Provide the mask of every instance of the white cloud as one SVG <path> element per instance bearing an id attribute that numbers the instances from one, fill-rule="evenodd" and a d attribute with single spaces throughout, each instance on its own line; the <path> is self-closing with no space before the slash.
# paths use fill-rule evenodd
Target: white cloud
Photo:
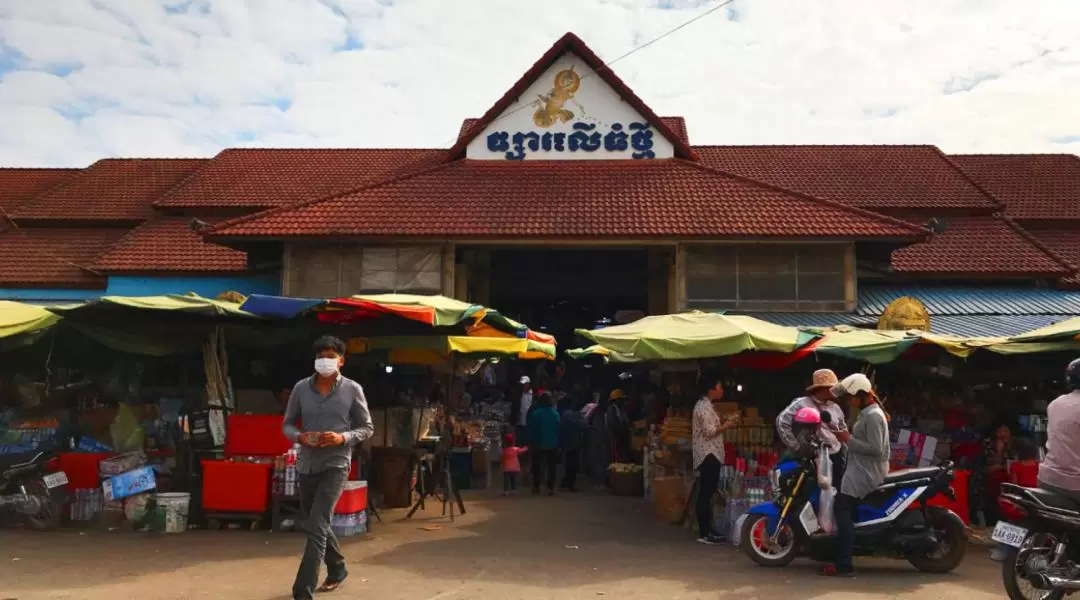
<path id="1" fill-rule="evenodd" d="M 278 145 L 384 147 L 443 147 L 451 143 L 464 117 L 479 116 L 566 30 L 574 31 L 609 61 L 716 4 L 705 0 L 557 0 L 529 7 L 500 0 L 118 0 L 7 0 L 0 4 L 0 68 L 12 63 L 19 69 L 0 73 L 0 165 L 80 165 L 100 156 L 210 155 L 227 145 Z M 658 114 L 686 116 L 694 143 L 936 143 L 949 152 L 1080 152 L 1080 47 L 1073 42 L 1080 27 L 1080 2 L 1067 0 L 911 0 L 888 3 L 851 0 L 811 3 L 782 0 L 740 0 L 618 63 L 614 69 Z"/>

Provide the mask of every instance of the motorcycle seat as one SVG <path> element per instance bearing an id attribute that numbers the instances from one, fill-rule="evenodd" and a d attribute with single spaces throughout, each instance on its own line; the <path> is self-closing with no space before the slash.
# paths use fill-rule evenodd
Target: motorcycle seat
<path id="1" fill-rule="evenodd" d="M 1068 498 L 1057 493 L 1039 488 L 1023 488 L 1027 493 L 1048 507 L 1075 512 L 1080 512 L 1080 504 Z"/>
<path id="2" fill-rule="evenodd" d="M 935 467 L 919 467 L 899 470 L 889 473 L 882 484 L 887 484 L 900 483 L 933 477 L 939 474 L 941 468 Z"/>

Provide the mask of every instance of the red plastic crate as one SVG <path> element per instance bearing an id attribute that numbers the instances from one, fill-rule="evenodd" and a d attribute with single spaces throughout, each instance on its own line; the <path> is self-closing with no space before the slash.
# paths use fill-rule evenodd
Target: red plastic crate
<path id="1" fill-rule="evenodd" d="M 337 503 L 334 510 L 335 514 L 351 514 L 360 512 L 367 509 L 368 501 L 368 490 L 366 481 L 352 481 L 348 482 Z"/>
<path id="2" fill-rule="evenodd" d="M 227 433 L 224 447 L 224 451 L 227 456 L 259 456 L 274 457 L 285 453 L 292 447 L 292 443 L 282 433 L 283 415 L 229 415 L 227 422 Z"/>
<path id="3" fill-rule="evenodd" d="M 273 463 L 240 463 L 220 460 L 204 459 L 202 463 L 203 471 L 203 491 L 202 506 L 205 511 L 214 512 L 260 513 L 268 510 L 271 491 L 271 483 L 273 468 Z"/>
<path id="4" fill-rule="evenodd" d="M 101 461 L 113 455 L 113 452 L 87 453 L 68 452 L 59 454 L 58 458 L 59 468 L 67 475 L 69 482 L 68 486 L 70 490 L 83 489 L 95 489 L 100 487 L 101 483 L 99 477 L 99 465 Z"/>

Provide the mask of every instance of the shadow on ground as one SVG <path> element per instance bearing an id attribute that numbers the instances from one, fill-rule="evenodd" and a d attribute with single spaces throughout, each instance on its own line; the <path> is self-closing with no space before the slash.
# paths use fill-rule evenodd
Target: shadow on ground
<path id="1" fill-rule="evenodd" d="M 345 597 L 416 598 L 425 599 L 494 597 L 507 598 L 594 597 L 602 595 L 626 597 L 700 597 L 813 598 L 832 593 L 855 597 L 912 596 L 971 599 L 1001 596 L 1000 571 L 984 557 L 984 550 L 973 548 L 967 561 L 955 574 L 926 576 L 900 561 L 868 561 L 857 580 L 832 581 L 817 576 L 817 564 L 800 561 L 785 569 L 760 569 L 733 547 L 708 547 L 696 544 L 690 531 L 657 522 L 641 500 L 598 495 L 505 498 L 472 492 L 466 495 L 468 514 L 452 523 L 440 516 L 441 506 L 431 505 L 413 521 L 401 521 L 404 510 L 385 513 L 386 522 L 365 539 L 351 539 L 342 544 L 353 574 Z M 304 541 L 300 535 L 242 531 L 194 532 L 173 536 L 65 532 L 0 532 L 0 598 L 111 598 L 115 597 L 269 599 L 285 598 Z"/>

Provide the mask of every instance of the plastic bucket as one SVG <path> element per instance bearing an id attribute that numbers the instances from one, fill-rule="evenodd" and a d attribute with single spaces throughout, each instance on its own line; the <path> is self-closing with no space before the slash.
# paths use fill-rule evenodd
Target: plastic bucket
<path id="1" fill-rule="evenodd" d="M 156 507 L 156 520 L 157 530 L 166 533 L 181 533 L 186 531 L 187 527 L 190 499 L 190 493 L 160 493 L 155 495 Z"/>

